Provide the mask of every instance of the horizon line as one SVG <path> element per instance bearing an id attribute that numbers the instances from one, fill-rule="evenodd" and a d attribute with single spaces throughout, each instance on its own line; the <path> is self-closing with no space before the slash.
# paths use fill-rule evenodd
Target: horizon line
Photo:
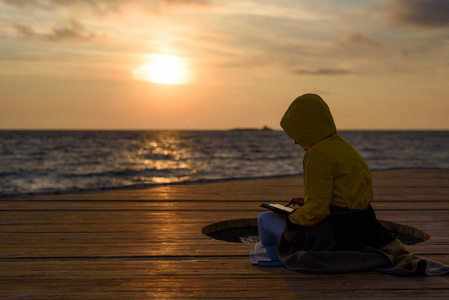
<path id="1" fill-rule="evenodd" d="M 201 128 L 177 129 L 149 128 L 145 129 L 139 128 L 75 128 L 0 128 L 0 131 L 237 131 L 241 130 L 256 131 L 264 131 L 263 127 L 262 128 L 256 127 L 235 127 L 231 128 L 213 128 L 209 129 Z M 372 128 L 361 128 L 357 129 L 353 128 L 345 128 L 343 129 L 337 129 L 337 133 L 339 131 L 449 131 L 449 128 L 386 128 L 380 128 L 376 129 Z M 268 127 L 265 131 L 283 131 L 282 128 L 277 129 L 272 129 Z"/>

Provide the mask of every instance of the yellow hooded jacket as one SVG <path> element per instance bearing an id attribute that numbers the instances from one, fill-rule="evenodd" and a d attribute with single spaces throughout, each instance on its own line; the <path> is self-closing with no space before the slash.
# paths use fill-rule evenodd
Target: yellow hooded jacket
<path id="1" fill-rule="evenodd" d="M 281 126 L 287 134 L 306 150 L 303 160 L 304 198 L 305 204 L 289 215 L 289 220 L 293 223 L 308 227 L 318 224 L 330 214 L 330 205 L 352 209 L 366 209 L 373 198 L 373 192 L 371 174 L 368 166 L 362 157 L 352 145 L 338 135 L 332 115 L 327 105 L 317 94 L 305 94 L 295 99 L 289 107 L 281 120 Z"/>

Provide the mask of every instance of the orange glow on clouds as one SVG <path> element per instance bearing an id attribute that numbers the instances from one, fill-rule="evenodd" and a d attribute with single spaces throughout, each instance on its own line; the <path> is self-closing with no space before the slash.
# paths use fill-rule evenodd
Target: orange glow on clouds
<path id="1" fill-rule="evenodd" d="M 160 54 L 150 56 L 150 61 L 136 68 L 133 72 L 134 78 L 140 80 L 157 83 L 164 84 L 183 84 L 187 82 L 187 66 L 184 60 L 177 56 L 172 55 Z"/>

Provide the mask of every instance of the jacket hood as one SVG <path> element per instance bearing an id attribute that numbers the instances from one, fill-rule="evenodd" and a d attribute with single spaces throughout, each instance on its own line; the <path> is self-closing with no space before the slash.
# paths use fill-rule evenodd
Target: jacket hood
<path id="1" fill-rule="evenodd" d="M 281 126 L 288 136 L 295 140 L 298 144 L 307 149 L 324 138 L 337 133 L 336 127 L 331 113 L 329 108 L 322 98 L 315 94 L 305 94 L 295 99 L 288 108 L 280 122 Z"/>

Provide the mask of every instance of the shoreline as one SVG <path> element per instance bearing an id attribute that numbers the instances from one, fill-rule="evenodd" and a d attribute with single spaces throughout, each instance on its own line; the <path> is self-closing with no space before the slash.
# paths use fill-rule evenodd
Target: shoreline
<path id="1" fill-rule="evenodd" d="M 162 183 L 151 183 L 137 184 L 118 186 L 111 186 L 90 188 L 70 189 L 59 190 L 39 191 L 34 192 L 12 193 L 0 193 L 0 199 L 4 197 L 10 197 L 31 196 L 44 195 L 67 194 L 75 193 L 92 192 L 96 192 L 117 190 L 138 189 L 142 189 L 162 186 L 181 185 L 187 185 L 204 184 L 221 182 L 236 181 L 240 181 L 262 179 L 267 179 L 289 177 L 298 177 L 302 176 L 302 172 L 297 174 L 287 174 L 267 176 L 253 177 L 230 178 L 214 179 L 209 179 L 189 180 L 176 182 Z"/>
<path id="2" fill-rule="evenodd" d="M 240 181 L 262 179 L 271 179 L 287 177 L 301 177 L 303 173 L 298 173 L 294 174 L 287 174 L 264 176 L 230 178 L 208 179 L 189 180 L 163 183 L 147 183 L 116 186 L 109 186 L 89 188 L 55 190 L 23 192 L 18 193 L 10 192 L 0 193 L 0 199 L 11 197 L 16 197 L 56 195 L 60 195 L 80 193 L 98 192 L 119 190 L 138 189 L 143 189 L 161 186 L 181 185 L 202 184 L 233 181 Z M 449 170 L 448 168 L 422 167 L 394 167 L 388 168 L 371 169 L 371 172 L 398 170 Z"/>
<path id="3" fill-rule="evenodd" d="M 289 191 L 295 194 L 302 193 L 303 187 L 302 174 L 294 174 L 290 175 L 280 175 L 265 177 L 237 178 L 181 182 L 158 184 L 136 185 L 116 187 L 57 191 L 14 194 L 0 194 L 0 200 L 30 200 L 34 199 L 38 200 L 55 199 L 59 200 L 64 199 L 77 199 L 81 200 L 100 199 L 104 200 L 113 199 L 150 199 L 154 200 L 162 198 L 166 200 L 170 200 L 170 193 L 176 193 L 175 199 L 193 199 L 198 191 L 205 191 L 203 197 L 207 197 L 207 192 L 225 194 L 224 189 L 236 190 L 234 193 L 241 193 L 240 199 L 244 199 L 245 195 L 251 192 L 243 189 L 238 191 L 238 187 L 253 187 L 256 189 L 262 186 L 267 189 L 267 194 L 272 192 L 269 188 L 282 190 Z M 422 176 L 422 173 L 436 173 L 440 174 L 445 178 L 447 174 L 449 181 L 449 169 L 439 168 L 391 168 L 389 169 L 383 169 L 371 170 L 373 179 L 373 186 L 380 179 L 384 180 L 387 178 L 410 178 L 413 183 L 413 178 Z M 231 199 L 224 196 L 220 199 L 227 200 Z M 165 191 L 165 196 L 161 196 L 161 191 Z M 413 188 L 412 184 L 409 188 Z"/>
<path id="4" fill-rule="evenodd" d="M 149 183 L 115 186 L 110 186 L 89 188 L 69 189 L 57 190 L 22 192 L 18 193 L 10 192 L 0 193 L 0 199 L 11 197 L 41 196 L 52 195 L 60 195 L 82 193 L 98 192 L 119 190 L 140 189 L 152 188 L 161 186 L 203 184 L 215 183 L 233 181 L 241 181 L 263 179 L 269 179 L 295 177 L 301 177 L 303 173 L 297 173 L 295 174 L 287 174 L 264 176 L 248 177 L 232 178 L 210 179 L 188 180 L 176 182 L 160 183 Z M 398 170 L 449 170 L 448 168 L 422 167 L 394 167 L 390 168 L 371 169 L 371 172 Z"/>

